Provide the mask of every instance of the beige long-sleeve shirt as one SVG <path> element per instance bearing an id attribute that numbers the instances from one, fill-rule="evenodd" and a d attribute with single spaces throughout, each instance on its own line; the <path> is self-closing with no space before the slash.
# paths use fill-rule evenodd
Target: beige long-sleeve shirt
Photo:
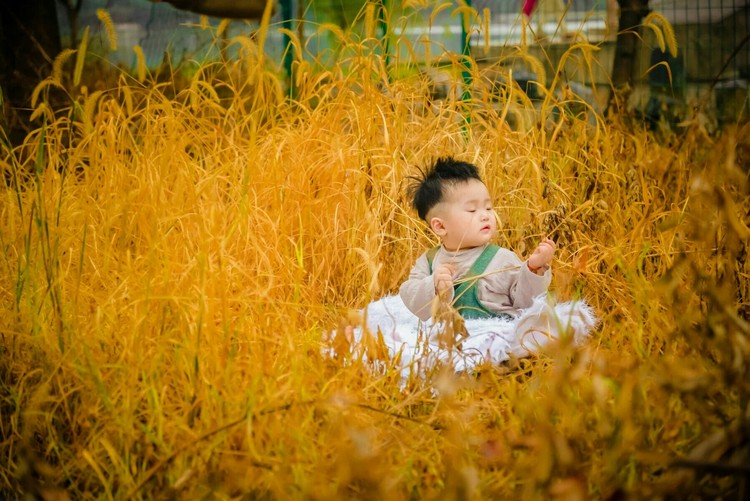
<path id="1" fill-rule="evenodd" d="M 485 269 L 485 274 L 494 270 L 506 270 L 484 276 L 477 281 L 477 298 L 485 307 L 494 312 L 515 315 L 522 309 L 530 307 L 535 297 L 546 292 L 551 282 L 551 272 L 548 266 L 543 275 L 537 275 L 529 270 L 526 262 L 521 260 L 514 252 L 501 247 Z M 431 272 L 426 252 L 417 259 L 408 279 L 401 285 L 399 293 L 406 307 L 423 321 L 429 320 L 431 316 L 431 304 L 436 295 L 433 276 Z M 455 280 L 463 278 L 484 250 L 485 246 L 457 251 L 449 251 L 441 246 L 434 257 L 432 265 L 433 271 L 443 263 L 452 263 L 458 271 Z M 449 292 L 449 300 L 453 300 L 453 288 Z"/>

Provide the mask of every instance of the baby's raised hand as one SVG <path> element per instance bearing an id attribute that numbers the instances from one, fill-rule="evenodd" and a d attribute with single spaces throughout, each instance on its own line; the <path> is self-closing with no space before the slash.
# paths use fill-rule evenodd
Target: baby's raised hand
<path id="1" fill-rule="evenodd" d="M 453 288 L 453 276 L 456 270 L 453 265 L 446 263 L 436 267 L 433 275 L 435 290 L 439 295 Z"/>
<path id="2" fill-rule="evenodd" d="M 556 247 L 555 242 L 548 238 L 544 238 L 540 244 L 536 248 L 528 260 L 528 266 L 531 271 L 535 272 L 549 264 L 552 261 Z"/>

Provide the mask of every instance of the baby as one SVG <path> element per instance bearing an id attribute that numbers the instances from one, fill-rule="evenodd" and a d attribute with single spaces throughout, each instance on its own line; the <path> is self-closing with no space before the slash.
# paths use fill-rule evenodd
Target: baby
<path id="1" fill-rule="evenodd" d="M 365 331 L 373 335 L 365 346 L 385 346 L 390 357 L 401 365 L 404 381 L 411 373 L 423 375 L 438 364 L 451 364 L 457 371 L 468 370 L 485 363 L 499 363 L 513 357 L 526 357 L 554 344 L 555 340 L 567 340 L 576 345 L 582 344 L 597 323 L 595 312 L 581 297 L 569 302 L 558 303 L 546 294 L 551 280 L 550 264 L 555 254 L 555 243 L 546 237 L 524 262 L 514 253 L 491 243 L 497 227 L 492 200 L 474 165 L 444 157 L 436 162 L 412 185 L 413 204 L 419 215 L 441 240 L 441 245 L 430 249 L 418 258 L 407 281 L 403 283 L 398 296 L 388 295 L 368 304 L 362 311 L 362 325 L 348 326 L 343 337 L 350 343 L 362 341 Z M 449 302 L 455 310 L 432 306 Z M 465 322 L 456 317 L 456 309 Z M 340 349 L 351 349 L 351 343 Z"/>
<path id="2" fill-rule="evenodd" d="M 407 281 L 402 284 L 399 294 L 407 308 L 423 321 L 430 320 L 433 300 L 438 296 L 449 302 L 466 319 L 499 317 L 509 319 L 517 316 L 522 309 L 530 307 L 535 297 L 546 293 L 551 280 L 550 266 L 556 247 L 552 240 L 546 237 L 524 262 L 514 252 L 490 243 L 498 227 L 491 197 L 475 165 L 450 158 L 441 158 L 435 162 L 412 187 L 413 205 L 418 214 L 441 240 L 441 245 L 427 251 L 418 258 Z"/>

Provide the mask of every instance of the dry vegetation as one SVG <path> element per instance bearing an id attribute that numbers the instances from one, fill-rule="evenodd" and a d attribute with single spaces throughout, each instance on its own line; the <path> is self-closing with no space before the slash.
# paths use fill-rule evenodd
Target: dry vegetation
<path id="1" fill-rule="evenodd" d="M 384 499 L 634 499 L 692 495 L 736 499 L 747 494 L 750 412 L 747 237 L 749 129 L 737 126 L 709 137 L 696 121 L 660 137 L 612 121 L 552 113 L 561 103 L 551 95 L 540 112 L 543 123 L 515 132 L 500 118 L 517 95 L 504 87 L 498 103 L 482 90 L 483 71 L 473 67 L 474 100 L 427 101 L 427 83 L 416 78 L 389 81 L 371 40 L 356 45 L 334 70 L 313 72 L 310 64 L 297 64 L 297 99 L 289 102 L 253 42 L 245 40 L 240 58 L 200 69 L 185 88 L 125 75 L 95 92 L 82 91 L 79 64 L 58 60 L 58 72 L 37 92 L 37 128 L 20 148 L 3 148 L 0 213 L 0 493 L 76 499 L 184 498 L 303 499 L 361 498 Z M 323 357 L 327 336 L 354 308 L 397 288 L 431 238 L 407 206 L 404 179 L 441 154 L 477 162 L 496 200 L 501 229 L 498 241 L 522 254 L 546 234 L 559 244 L 552 289 L 561 300 L 583 295 L 598 311 L 602 322 L 584 348 L 566 347 L 479 373 L 400 383 L 398 369 L 375 370 L 355 356 Z M 51 109 L 45 95 L 67 88 L 69 106 Z"/>

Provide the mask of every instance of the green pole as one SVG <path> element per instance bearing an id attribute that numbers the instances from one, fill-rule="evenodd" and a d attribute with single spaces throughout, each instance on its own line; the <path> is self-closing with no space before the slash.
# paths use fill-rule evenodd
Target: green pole
<path id="1" fill-rule="evenodd" d="M 379 30 L 384 41 L 383 46 L 383 55 L 389 84 L 390 82 L 390 44 L 388 20 L 386 7 L 390 7 L 390 2 L 387 0 L 380 0 L 378 4 L 378 15 L 377 17 Z"/>
<path id="2" fill-rule="evenodd" d="M 283 43 L 284 49 L 283 64 L 287 78 L 289 89 L 289 96 L 294 97 L 294 81 L 292 71 L 293 55 L 292 51 L 291 38 L 288 34 L 284 33 L 283 36 Z M 293 8 L 292 4 L 293 0 L 280 0 L 280 4 L 282 17 L 282 27 L 292 32 L 292 24 Z"/>
<path id="3" fill-rule="evenodd" d="M 466 110 L 465 120 L 468 125 L 471 121 L 471 116 L 468 108 L 468 104 L 471 99 L 470 87 L 472 80 L 470 69 L 471 65 L 470 35 L 467 29 L 469 13 L 462 14 L 461 31 L 462 53 L 462 79 L 464 87 L 462 94 L 462 100 L 464 103 Z M 467 7 L 471 7 L 471 0 L 465 0 Z"/>

